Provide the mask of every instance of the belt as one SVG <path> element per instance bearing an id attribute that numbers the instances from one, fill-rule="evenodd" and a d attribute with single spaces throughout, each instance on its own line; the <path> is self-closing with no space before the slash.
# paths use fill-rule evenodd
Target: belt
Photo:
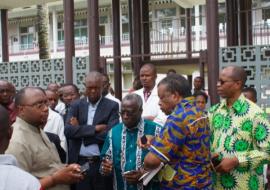
<path id="1" fill-rule="evenodd" d="M 98 156 L 79 156 L 78 159 L 82 161 L 86 161 L 90 163 L 95 163 L 100 161 L 100 157 Z"/>

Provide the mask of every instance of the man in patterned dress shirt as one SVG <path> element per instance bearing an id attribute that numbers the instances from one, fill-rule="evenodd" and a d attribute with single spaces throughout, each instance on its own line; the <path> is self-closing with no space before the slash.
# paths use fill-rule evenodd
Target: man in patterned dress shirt
<path id="1" fill-rule="evenodd" d="M 223 99 L 220 103 L 212 107 L 209 112 L 209 120 L 212 132 L 211 141 L 212 145 L 211 147 L 212 155 L 218 159 L 220 163 L 215 166 L 214 184 L 214 188 L 221 190 L 225 189 L 234 190 L 263 190 L 263 166 L 267 163 L 270 158 L 269 154 L 270 146 L 270 126 L 265 113 L 255 104 L 244 97 L 242 90 L 245 84 L 247 78 L 245 70 L 241 67 L 234 66 L 230 66 L 225 68 L 221 71 L 217 85 L 217 89 L 218 93 Z"/>
<path id="2" fill-rule="evenodd" d="M 206 118 L 201 110 L 195 107 L 190 97 L 191 93 L 188 81 L 182 76 L 174 74 L 171 74 L 159 82 L 158 87 L 158 95 L 160 99 L 159 105 L 160 105 L 162 111 L 167 115 L 169 115 L 167 120 L 159 135 L 155 138 L 148 154 L 147 155 L 144 161 L 145 170 L 157 168 L 161 162 L 168 164 L 175 172 L 174 176 L 169 178 L 167 174 L 171 173 L 164 172 L 163 178 L 161 182 L 161 190 L 206 190 L 211 189 L 212 180 L 211 177 L 210 152 L 210 129 Z"/>

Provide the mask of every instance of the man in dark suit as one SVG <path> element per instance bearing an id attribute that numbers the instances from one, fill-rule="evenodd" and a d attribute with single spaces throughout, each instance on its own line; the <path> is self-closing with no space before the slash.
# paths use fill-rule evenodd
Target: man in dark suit
<path id="1" fill-rule="evenodd" d="M 101 176 L 99 172 L 100 162 L 100 151 L 103 145 L 107 132 L 115 125 L 119 122 L 119 108 L 117 103 L 102 96 L 102 75 L 97 72 L 91 72 L 86 76 L 85 83 L 85 98 L 78 100 L 71 104 L 70 110 L 67 115 L 65 130 L 65 134 L 69 142 L 68 158 L 70 163 L 75 162 L 81 165 L 89 161 L 90 167 L 87 173 L 84 180 L 76 185 L 76 190 L 108 190 L 105 186 L 106 183 L 103 176 Z"/>

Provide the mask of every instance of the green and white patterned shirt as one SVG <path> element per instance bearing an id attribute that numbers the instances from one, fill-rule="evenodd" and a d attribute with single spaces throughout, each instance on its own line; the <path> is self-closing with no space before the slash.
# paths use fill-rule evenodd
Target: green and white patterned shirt
<path id="1" fill-rule="evenodd" d="M 209 113 L 209 121 L 211 129 L 211 152 L 221 154 L 220 158 L 225 157 L 231 157 L 236 156 L 239 161 L 239 166 L 229 173 L 223 174 L 215 173 L 213 178 L 214 184 L 214 189 L 223 190 L 221 189 L 232 190 L 263 190 L 263 168 L 264 164 L 268 163 L 270 159 L 270 125 L 268 121 L 267 116 L 262 109 L 241 95 L 231 108 L 228 108 L 226 104 L 226 100 L 223 100 L 218 104 L 210 108 Z"/>

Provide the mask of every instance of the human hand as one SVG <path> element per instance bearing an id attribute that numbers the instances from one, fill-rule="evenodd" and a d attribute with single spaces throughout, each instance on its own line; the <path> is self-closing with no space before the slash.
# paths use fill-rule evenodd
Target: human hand
<path id="1" fill-rule="evenodd" d="M 95 128 L 95 132 L 98 133 L 102 133 L 106 131 L 107 127 L 107 125 L 105 124 L 98 124 L 100 125 L 96 125 Z"/>
<path id="2" fill-rule="evenodd" d="M 141 170 L 134 170 L 125 174 L 123 174 L 124 179 L 130 184 L 138 184 L 139 182 L 140 177 L 144 174 L 143 173 Z"/>
<path id="3" fill-rule="evenodd" d="M 152 121 L 156 118 L 153 116 L 146 116 L 143 118 L 151 121 Z"/>
<path id="4" fill-rule="evenodd" d="M 223 173 L 227 173 L 229 172 L 239 165 L 239 161 L 238 161 L 237 157 L 232 157 L 230 158 L 223 158 L 220 163 L 220 164 L 215 167 L 216 172 Z"/>
<path id="5" fill-rule="evenodd" d="M 52 177 L 54 183 L 57 184 L 69 184 L 76 183 L 82 180 L 83 179 L 83 175 L 81 174 L 80 165 L 76 164 L 70 164 L 65 167 L 60 169 L 53 174 Z"/>
<path id="6" fill-rule="evenodd" d="M 151 145 L 154 138 L 154 136 L 150 135 L 145 135 L 146 139 L 146 143 L 144 144 L 143 145 L 142 140 L 143 139 L 139 138 L 137 143 L 139 147 L 141 147 L 143 149 L 148 149 Z"/>
<path id="7" fill-rule="evenodd" d="M 104 159 L 101 164 L 101 168 L 102 174 L 107 175 L 111 174 L 113 167 L 113 162 L 112 161 L 108 159 Z"/>
<path id="8" fill-rule="evenodd" d="M 73 126 L 78 126 L 79 124 L 79 123 L 76 117 L 71 117 L 70 120 L 70 124 Z"/>

